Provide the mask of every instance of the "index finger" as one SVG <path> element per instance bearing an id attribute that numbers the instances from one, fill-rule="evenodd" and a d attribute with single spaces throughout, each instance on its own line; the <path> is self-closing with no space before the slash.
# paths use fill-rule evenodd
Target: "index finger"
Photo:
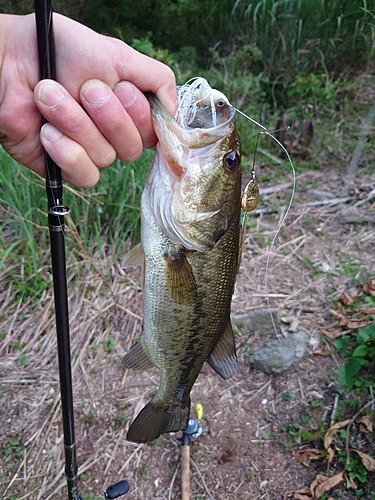
<path id="1" fill-rule="evenodd" d="M 177 97 L 176 92 L 176 83 L 175 76 L 171 68 L 160 62 L 136 51 L 136 50 L 117 40 L 115 41 L 120 43 L 119 48 L 119 57 L 115 58 L 116 69 L 119 75 L 119 81 L 124 80 L 131 81 L 137 88 L 143 92 L 151 92 L 155 94 L 174 117 Z"/>

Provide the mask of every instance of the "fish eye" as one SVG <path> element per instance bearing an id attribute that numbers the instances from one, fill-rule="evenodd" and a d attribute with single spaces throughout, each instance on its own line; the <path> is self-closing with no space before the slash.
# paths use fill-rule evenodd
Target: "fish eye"
<path id="1" fill-rule="evenodd" d="M 234 171 L 238 168 L 240 164 L 240 160 L 239 156 L 235 151 L 231 151 L 226 155 L 224 159 L 226 168 L 229 171 Z"/>

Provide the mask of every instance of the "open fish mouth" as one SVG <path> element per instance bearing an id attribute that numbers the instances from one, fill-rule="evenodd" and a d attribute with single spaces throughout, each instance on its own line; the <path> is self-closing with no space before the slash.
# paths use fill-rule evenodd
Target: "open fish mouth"
<path id="1" fill-rule="evenodd" d="M 204 144 L 208 145 L 217 141 L 218 137 L 226 135 L 228 126 L 232 123 L 236 110 L 230 103 L 226 96 L 216 89 L 212 89 L 205 79 L 199 77 L 177 88 L 177 108 L 175 117 L 171 116 L 167 110 L 153 93 L 145 93 L 151 107 L 154 119 L 154 124 L 159 141 L 166 138 L 169 143 L 180 149 L 185 146 L 189 148 L 200 147 Z"/>
<path id="2" fill-rule="evenodd" d="M 226 96 L 220 91 L 211 88 L 207 81 L 203 78 L 199 77 L 189 81 L 184 85 L 177 88 L 177 109 L 175 117 L 177 123 L 184 129 L 193 128 L 202 128 L 206 129 L 216 127 L 220 125 L 225 125 L 228 121 L 232 120 L 236 110 L 230 103 Z"/>

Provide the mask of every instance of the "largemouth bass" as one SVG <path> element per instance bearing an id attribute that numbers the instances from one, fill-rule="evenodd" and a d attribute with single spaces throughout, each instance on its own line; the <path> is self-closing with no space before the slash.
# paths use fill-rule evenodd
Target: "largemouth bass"
<path id="1" fill-rule="evenodd" d="M 142 370 L 157 366 L 160 372 L 160 385 L 151 401 L 141 411 L 128 430 L 127 439 L 136 442 L 147 442 L 155 439 L 162 433 L 186 429 L 190 410 L 190 392 L 205 360 L 224 380 L 237 373 L 237 365 L 234 338 L 230 321 L 230 310 L 239 259 L 241 192 L 241 160 L 240 143 L 233 121 L 235 110 L 223 94 L 211 88 L 204 79 L 197 79 L 191 84 L 179 88 L 176 118 L 172 117 L 157 98 L 151 94 L 147 95 L 151 107 L 154 126 L 159 141 L 141 200 L 141 243 L 129 252 L 124 261 L 124 268 L 141 263 L 144 298 L 144 320 L 143 335 L 124 356 L 122 364 L 125 368 Z"/>

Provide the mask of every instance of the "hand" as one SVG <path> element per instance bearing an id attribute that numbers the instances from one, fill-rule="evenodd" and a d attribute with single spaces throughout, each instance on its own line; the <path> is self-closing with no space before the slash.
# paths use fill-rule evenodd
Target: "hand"
<path id="1" fill-rule="evenodd" d="M 0 75 L 0 141 L 7 152 L 16 160 L 44 177 L 45 171 L 42 144 L 50 156 L 61 167 L 64 180 L 81 187 L 93 186 L 99 179 L 99 168 L 107 166 L 117 157 L 124 161 L 133 161 L 142 153 L 142 147 L 153 147 L 157 140 L 153 129 L 148 101 L 142 93 L 146 91 L 154 92 L 173 115 L 176 96 L 174 73 L 163 64 L 139 53 L 119 40 L 103 36 L 61 15 L 54 14 L 54 29 L 57 79 L 59 83 L 49 80 L 39 81 L 39 67 L 34 15 L 22 16 L 0 15 L 0 63 L 2 67 Z M 39 134 L 41 123 L 41 112 L 48 121 Z"/>

